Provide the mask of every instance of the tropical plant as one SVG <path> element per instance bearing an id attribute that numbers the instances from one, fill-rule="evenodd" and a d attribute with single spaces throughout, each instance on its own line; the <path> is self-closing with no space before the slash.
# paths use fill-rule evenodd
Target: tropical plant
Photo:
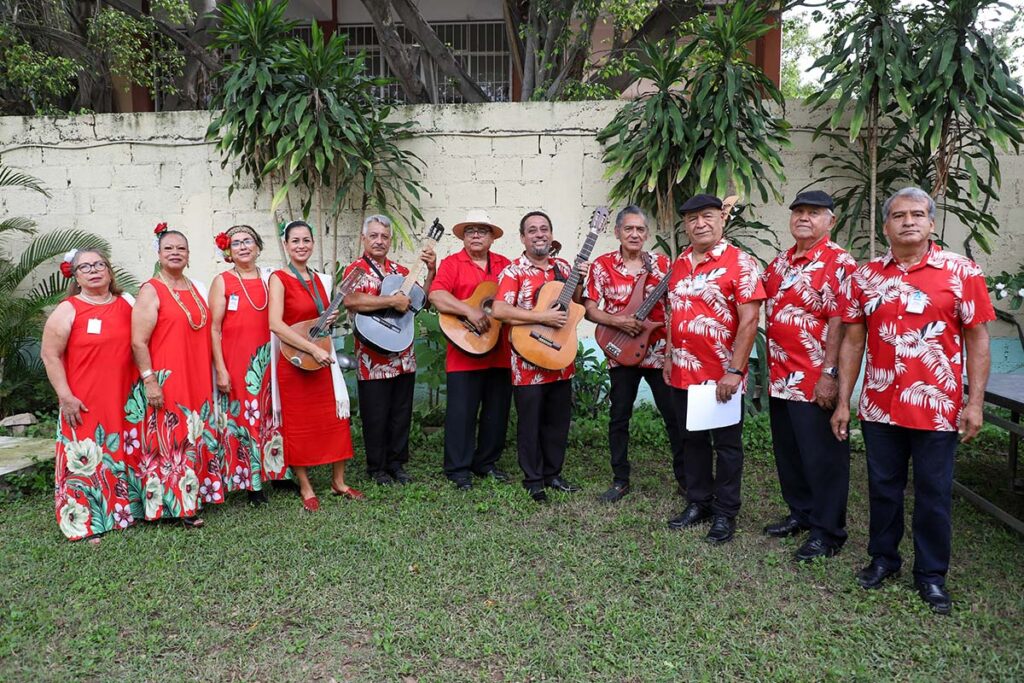
<path id="1" fill-rule="evenodd" d="M 609 399 L 610 389 L 610 378 L 606 361 L 602 354 L 599 356 L 596 350 L 579 343 L 575 363 L 575 370 L 572 380 L 572 401 L 573 413 L 574 417 L 593 418 L 604 411 Z"/>
<path id="2" fill-rule="evenodd" d="M 762 201 L 782 198 L 775 184 L 785 181 L 779 148 L 789 146 L 789 125 L 780 114 L 785 105 L 780 91 L 750 59 L 749 45 L 769 30 L 768 6 L 754 0 L 742 0 L 726 8 L 719 7 L 713 15 L 698 17 L 690 23 L 692 39 L 683 45 L 676 41 L 643 45 L 631 64 L 637 77 L 653 82 L 653 91 L 626 105 L 597 136 L 605 146 L 604 160 L 608 165 L 607 175 L 622 175 L 609 192 L 612 200 L 633 202 L 655 213 L 662 235 L 662 247 L 673 257 L 682 248 L 682 233 L 676 229 L 678 201 L 700 192 L 723 195 L 737 193 L 743 201 L 757 192 Z M 733 239 L 747 236 L 774 246 L 772 234 L 762 223 L 735 221 Z"/>
<path id="3" fill-rule="evenodd" d="M 4 241 L 0 260 L 0 386 L 4 387 L 0 400 L 22 387 L 39 383 L 41 369 L 34 351 L 40 337 L 47 309 L 60 301 L 65 295 L 68 280 L 55 270 L 44 276 L 37 272 L 55 257 L 74 249 L 95 249 L 110 254 L 110 243 L 95 234 L 77 230 L 58 230 L 37 236 L 34 221 L 21 217 L 5 217 L 0 223 L 0 240 Z M 9 192 L 19 188 L 49 196 L 47 191 L 36 178 L 0 163 L 0 187 Z M 138 282 L 128 273 L 117 269 L 118 282 L 127 288 L 138 288 Z M 16 259 L 7 256 L 13 249 L 10 240 L 19 236 L 28 239 Z"/>

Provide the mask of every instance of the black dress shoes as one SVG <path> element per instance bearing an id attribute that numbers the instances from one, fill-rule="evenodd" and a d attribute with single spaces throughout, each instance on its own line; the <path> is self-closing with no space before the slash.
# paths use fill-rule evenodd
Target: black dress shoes
<path id="1" fill-rule="evenodd" d="M 802 524 L 791 516 L 788 516 L 776 523 L 765 526 L 762 532 L 768 536 L 778 538 L 783 538 L 798 534 L 809 529 L 809 526 Z"/>
<path id="2" fill-rule="evenodd" d="M 612 486 L 599 497 L 599 502 L 610 503 L 614 503 L 619 501 L 629 492 L 630 488 L 628 483 L 615 482 Z"/>
<path id="3" fill-rule="evenodd" d="M 459 478 L 451 480 L 455 487 L 459 490 L 463 491 L 467 491 L 472 489 L 472 481 L 467 477 L 463 478 Z"/>
<path id="4" fill-rule="evenodd" d="M 687 507 L 680 515 L 669 520 L 668 525 L 670 529 L 678 530 L 694 526 L 710 518 L 710 511 L 695 503 L 691 503 Z"/>
<path id="5" fill-rule="evenodd" d="M 390 485 L 394 483 L 394 479 L 387 472 L 377 471 L 370 474 L 370 478 L 378 485 Z"/>
<path id="6" fill-rule="evenodd" d="M 565 493 L 571 493 L 578 492 L 582 490 L 579 486 L 575 485 L 560 477 L 554 477 L 547 485 L 547 487 Z"/>
<path id="7" fill-rule="evenodd" d="M 538 503 L 547 503 L 549 499 L 543 487 L 532 487 L 526 490 L 531 498 Z"/>
<path id="8" fill-rule="evenodd" d="M 485 479 L 492 479 L 501 483 L 506 483 L 512 480 L 509 474 L 495 467 L 487 471 L 476 475 Z"/>
<path id="9" fill-rule="evenodd" d="M 951 599 L 949 594 L 943 586 L 937 584 L 918 581 L 916 587 L 919 595 L 924 602 L 929 605 L 933 612 L 937 614 L 946 615 L 950 613 L 951 609 Z"/>
<path id="10" fill-rule="evenodd" d="M 728 542 L 732 540 L 734 536 L 736 524 L 734 518 L 727 517 L 723 515 L 714 515 L 712 518 L 712 523 L 708 533 L 705 538 L 706 541 L 714 545 L 720 545 Z"/>
<path id="11" fill-rule="evenodd" d="M 817 558 L 825 558 L 832 557 L 838 553 L 840 548 L 834 545 L 828 543 L 819 538 L 810 538 L 795 552 L 794 558 L 797 562 L 806 563 L 811 562 Z"/>
<path id="12" fill-rule="evenodd" d="M 391 476 L 395 482 L 403 485 L 408 484 L 413 482 L 413 479 L 402 467 L 398 467 L 391 472 Z"/>
<path id="13" fill-rule="evenodd" d="M 859 585 L 865 589 L 876 589 L 881 587 L 885 580 L 899 575 L 899 570 L 889 569 L 874 561 L 857 573 L 856 578 Z"/>
<path id="14" fill-rule="evenodd" d="M 266 492 L 262 490 L 258 491 L 249 490 L 248 493 L 248 503 L 250 506 L 257 507 L 267 505 L 269 501 Z"/>

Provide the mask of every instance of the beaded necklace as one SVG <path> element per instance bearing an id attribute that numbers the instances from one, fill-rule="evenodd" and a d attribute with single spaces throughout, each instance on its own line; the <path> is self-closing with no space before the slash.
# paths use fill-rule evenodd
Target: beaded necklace
<path id="1" fill-rule="evenodd" d="M 190 327 L 195 331 L 202 329 L 207 324 L 207 315 L 206 310 L 196 292 L 189 278 L 184 278 L 187 288 L 200 311 L 200 322 L 197 324 L 193 322 L 189 311 L 171 284 L 167 281 L 162 272 L 157 275 L 168 289 L 172 297 L 183 312 Z"/>
<path id="2" fill-rule="evenodd" d="M 233 271 L 238 279 L 243 293 L 252 308 L 256 311 L 262 311 L 266 309 L 269 303 L 269 292 L 266 284 L 261 277 L 256 278 L 262 283 L 265 295 L 265 304 L 261 307 L 256 306 L 248 294 L 246 287 L 240 273 L 236 266 Z"/>

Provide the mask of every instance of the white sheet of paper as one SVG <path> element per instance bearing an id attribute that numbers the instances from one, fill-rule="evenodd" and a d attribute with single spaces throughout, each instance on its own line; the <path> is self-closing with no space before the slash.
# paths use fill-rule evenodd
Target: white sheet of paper
<path id="1" fill-rule="evenodd" d="M 686 430 L 691 431 L 700 431 L 730 426 L 736 424 L 740 421 L 743 396 L 741 391 L 737 391 L 727 403 L 719 403 L 716 398 L 716 385 L 712 384 L 692 385 L 688 387 Z"/>

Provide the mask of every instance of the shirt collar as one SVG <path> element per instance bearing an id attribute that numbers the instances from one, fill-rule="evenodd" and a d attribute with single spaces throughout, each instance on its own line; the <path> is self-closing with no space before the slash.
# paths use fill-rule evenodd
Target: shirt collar
<path id="1" fill-rule="evenodd" d="M 381 272 L 388 273 L 391 269 L 392 263 L 386 256 L 383 263 L 379 262 L 371 256 L 368 253 L 364 252 L 363 258 L 372 262 Z"/>
<path id="2" fill-rule="evenodd" d="M 811 262 L 818 260 L 822 253 L 830 243 L 829 235 L 825 235 L 801 256 L 798 260 L 804 260 Z M 791 264 L 794 262 L 794 255 L 798 246 L 795 243 L 786 253 L 786 261 Z"/>
<path id="3" fill-rule="evenodd" d="M 539 267 L 528 258 L 524 251 L 518 260 L 518 264 L 523 267 L 527 267 L 542 271 L 551 270 L 555 264 L 554 258 L 548 257 L 546 269 Z"/>
<path id="4" fill-rule="evenodd" d="M 718 260 L 730 245 L 728 241 L 723 237 L 709 250 L 705 254 L 704 258 L 700 263 L 709 260 Z M 692 245 L 686 248 L 680 257 L 685 257 L 688 259 L 693 250 Z"/>
<path id="5" fill-rule="evenodd" d="M 932 240 L 929 240 L 929 247 L 925 257 L 917 264 L 910 269 L 915 269 L 926 265 L 942 269 L 944 265 L 941 254 L 943 250 L 939 245 Z M 882 267 L 888 267 L 894 264 L 899 265 L 894 256 L 890 247 L 881 258 Z"/>

